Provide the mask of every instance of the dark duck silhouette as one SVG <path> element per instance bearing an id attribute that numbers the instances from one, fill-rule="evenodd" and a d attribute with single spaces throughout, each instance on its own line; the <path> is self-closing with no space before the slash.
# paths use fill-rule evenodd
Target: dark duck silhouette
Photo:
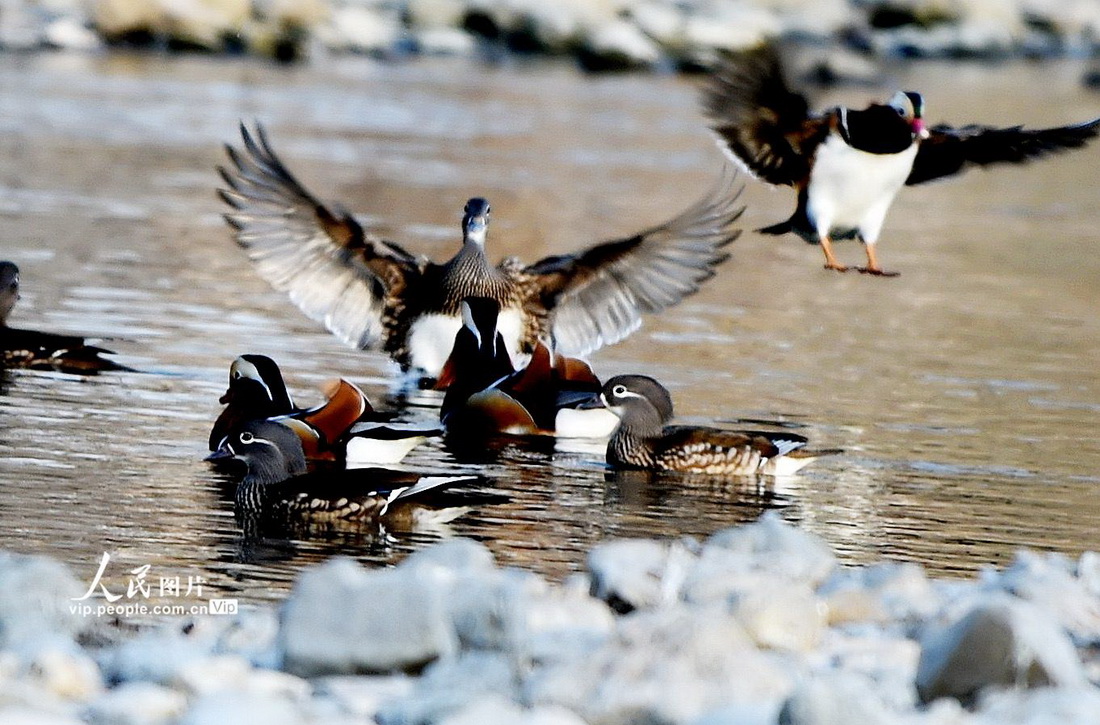
<path id="1" fill-rule="evenodd" d="M 668 392 L 655 378 L 639 375 L 623 375 L 612 378 L 605 383 L 598 401 L 591 404 L 605 406 L 620 418 L 620 424 L 609 441 L 606 453 L 607 463 L 616 469 L 638 469 L 663 470 L 728 476 L 761 475 L 791 475 L 820 456 L 839 452 L 835 450 L 814 452 L 805 448 L 808 442 L 804 436 L 783 432 L 740 431 L 698 426 L 667 426 L 673 415 L 673 404 Z"/>
<path id="2" fill-rule="evenodd" d="M 0 368 L 25 368 L 56 371 L 78 374 L 93 374 L 103 371 L 127 371 L 131 369 L 101 356 L 112 354 L 112 351 L 87 343 L 83 337 L 8 327 L 8 318 L 20 296 L 20 275 L 18 266 L 9 261 L 1 261 L 0 266 Z"/>
<path id="3" fill-rule="evenodd" d="M 309 409 L 296 408 L 287 388 L 280 367 L 270 357 L 256 354 L 244 354 L 235 359 L 230 367 L 228 390 L 219 400 L 225 407 L 213 425 L 209 439 L 209 450 L 215 451 L 245 424 L 257 420 L 274 420 L 292 429 L 301 439 L 307 460 L 337 461 L 351 467 L 373 464 L 396 463 L 427 437 L 442 434 L 441 429 L 390 424 L 394 414 L 374 410 L 366 396 L 358 387 L 346 380 L 330 381 L 324 388 L 327 402 Z"/>
<path id="4" fill-rule="evenodd" d="M 447 386 L 439 418 L 450 437 L 478 438 L 497 434 L 520 435 L 555 435 L 563 437 L 603 437 L 609 435 L 617 423 L 613 417 L 600 410 L 577 410 L 578 406 L 600 391 L 600 382 L 585 361 L 554 354 L 542 341 L 537 341 L 526 366 L 518 370 L 514 368 L 498 325 L 500 306 L 493 299 L 473 297 L 461 301 L 463 326 L 456 335 L 452 351 L 444 366 L 440 382 Z"/>
<path id="5" fill-rule="evenodd" d="M 326 470 L 309 473 L 300 438 L 293 430 L 275 421 L 251 421 L 227 439 L 218 456 L 243 461 L 247 472 L 236 488 L 234 499 L 238 514 L 246 518 L 325 522 L 348 521 L 364 523 L 379 523 L 393 517 L 416 515 L 409 508 L 410 504 L 428 503 L 429 495 L 452 487 L 482 481 L 478 475 L 433 475 L 382 468 L 364 468 L 349 470 Z M 431 502 L 433 506 L 447 507 L 446 500 Z"/>
<path id="6" fill-rule="evenodd" d="M 806 96 L 788 87 L 776 47 L 767 45 L 726 55 L 713 74 L 704 90 L 704 107 L 722 148 L 755 176 L 769 184 L 793 187 L 797 192 L 797 209 L 788 220 L 757 230 L 767 234 L 796 233 L 808 242 L 821 244 L 826 268 L 842 272 L 848 269 L 834 257 L 831 241 L 855 237 L 863 243 L 868 263 L 858 271 L 875 275 L 896 276 L 880 267 L 875 249 L 888 210 L 900 188 L 954 175 L 973 167 L 1022 162 L 1085 145 L 1100 132 L 1100 119 L 1074 125 L 1045 129 L 1001 128 L 979 125 L 925 127 L 923 97 L 914 91 L 897 92 L 886 104 L 872 103 L 863 110 L 838 107 L 811 114 Z"/>
<path id="7" fill-rule="evenodd" d="M 260 275 L 275 287 L 286 292 L 304 313 L 320 322 L 345 342 L 360 348 L 382 347 L 402 368 L 438 379 L 460 325 L 460 301 L 472 296 L 492 298 L 501 306 L 498 325 L 510 355 L 517 360 L 530 353 L 539 339 L 549 339 L 557 351 L 570 356 L 584 355 L 626 337 L 641 325 L 642 315 L 660 312 L 698 290 L 728 256 L 722 249 L 740 235 L 733 225 L 742 212 L 730 173 L 710 195 L 674 218 L 637 234 L 525 265 L 512 257 L 491 265 L 485 251 L 490 205 L 483 197 L 468 200 L 462 222 L 462 246 L 453 258 L 442 264 L 419 257 L 363 228 L 352 215 L 319 202 L 277 158 L 261 126 L 253 133 L 242 125 L 243 152 L 227 145 L 232 168 L 218 168 L 228 188 L 218 192 L 232 210 L 225 215 L 240 245 L 247 249 Z"/>

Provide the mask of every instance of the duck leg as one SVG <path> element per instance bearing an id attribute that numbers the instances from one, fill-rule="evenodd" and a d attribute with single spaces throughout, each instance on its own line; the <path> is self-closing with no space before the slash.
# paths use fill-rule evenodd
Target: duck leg
<path id="1" fill-rule="evenodd" d="M 831 238 L 827 235 L 820 235 L 820 242 L 822 250 L 825 256 L 826 262 L 823 268 L 834 270 L 840 272 L 846 272 L 848 267 L 837 262 L 832 250 Z"/>
<path id="2" fill-rule="evenodd" d="M 882 269 L 877 260 L 875 249 L 875 244 L 869 244 L 865 243 L 864 246 L 868 261 L 867 266 L 857 268 L 860 273 L 889 277 L 896 277 L 901 274 L 898 272 L 886 271 Z"/>

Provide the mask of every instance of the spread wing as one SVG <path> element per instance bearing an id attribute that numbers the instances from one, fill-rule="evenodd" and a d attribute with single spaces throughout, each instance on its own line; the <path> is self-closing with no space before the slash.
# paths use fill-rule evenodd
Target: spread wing
<path id="1" fill-rule="evenodd" d="M 546 258 L 526 268 L 522 273 L 534 276 L 538 297 L 535 303 L 550 311 L 550 329 L 556 351 L 565 356 L 583 355 L 624 338 L 640 326 L 642 314 L 660 312 L 697 291 L 702 283 L 714 275 L 716 266 L 729 257 L 722 249 L 739 236 L 740 230 L 732 227 L 745 208 L 737 203 L 742 189 L 733 190 L 736 174 L 726 172 L 717 186 L 703 199 L 672 220 L 625 239 L 606 242 L 574 254 Z"/>
<path id="2" fill-rule="evenodd" d="M 295 305 L 347 343 L 365 349 L 381 337 L 385 295 L 402 287 L 419 274 L 423 263 L 396 245 L 369 237 L 351 215 L 325 206 L 297 181 L 272 150 L 263 128 L 258 123 L 254 134 L 242 124 L 243 152 L 229 145 L 225 146 L 233 167 L 218 169 L 229 189 L 219 189 L 219 196 L 233 209 L 225 215 L 239 244 L 247 250 L 261 276 L 277 289 L 287 292 Z"/>
<path id="3" fill-rule="evenodd" d="M 955 128 L 945 125 L 939 125 L 930 129 L 928 138 L 922 141 L 906 184 L 913 185 L 958 173 L 973 165 L 984 166 L 997 163 L 1020 163 L 1069 149 L 1083 147 L 1100 132 L 1100 118 L 1081 124 L 1054 128 L 1030 130 L 1022 127 L 998 128 L 974 125 Z"/>
<path id="4" fill-rule="evenodd" d="M 754 175 L 771 184 L 793 186 L 808 178 L 811 160 L 815 149 L 828 133 L 828 118 L 809 115 L 807 98 L 786 86 L 778 53 L 773 45 L 766 44 L 746 51 L 726 53 L 704 89 L 703 106 L 712 128 L 719 137 L 719 144 L 723 146 Z"/>

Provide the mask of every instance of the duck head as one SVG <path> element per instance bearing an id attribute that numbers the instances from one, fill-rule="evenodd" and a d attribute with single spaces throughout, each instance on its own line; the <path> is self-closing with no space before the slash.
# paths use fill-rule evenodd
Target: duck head
<path id="1" fill-rule="evenodd" d="M 483 250 L 486 239 L 490 213 L 490 206 L 487 199 L 476 197 L 468 200 L 465 207 L 462 225 L 464 244 L 472 244 Z"/>
<path id="2" fill-rule="evenodd" d="M 294 410 L 293 402 L 287 389 L 279 367 L 270 357 L 256 354 L 244 354 L 235 359 L 231 365 L 229 375 L 229 388 L 219 401 L 223 404 L 235 403 L 247 405 L 252 404 L 271 411 L 264 416 L 288 413 Z"/>
<path id="3" fill-rule="evenodd" d="M 657 381 L 651 377 L 639 375 L 621 375 L 609 379 L 605 384 L 599 396 L 596 406 L 601 405 L 619 417 L 623 428 L 634 430 L 645 435 L 658 433 L 663 426 L 673 417 L 673 406 L 671 397 L 666 389 Z"/>
<path id="4" fill-rule="evenodd" d="M 279 482 L 306 472 L 306 462 L 301 442 L 297 434 L 288 427 L 273 421 L 251 421 L 225 439 L 217 451 L 209 459 L 230 458 L 242 461 L 248 469 L 242 485 L 270 484 Z"/>
<path id="5" fill-rule="evenodd" d="M 929 133 L 925 127 L 923 119 L 924 103 L 922 95 L 916 92 L 908 91 L 898 91 L 890 100 L 887 105 L 896 111 L 909 125 L 914 138 L 924 139 L 928 137 Z"/>
<path id="6" fill-rule="evenodd" d="M 9 315 L 19 297 L 19 269 L 13 262 L 3 261 L 0 265 L 0 326 L 5 326 Z"/>

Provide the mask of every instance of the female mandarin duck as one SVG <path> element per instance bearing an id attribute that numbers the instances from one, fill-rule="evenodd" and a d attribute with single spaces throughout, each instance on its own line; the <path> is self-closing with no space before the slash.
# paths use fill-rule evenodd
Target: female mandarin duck
<path id="1" fill-rule="evenodd" d="M 598 244 L 574 254 L 549 257 L 526 266 L 512 257 L 495 266 L 488 261 L 485 249 L 491 207 L 483 197 L 468 200 L 462 222 L 462 245 L 455 257 L 441 264 L 416 256 L 364 229 L 351 215 L 320 203 L 277 158 L 261 126 L 254 134 L 242 125 L 243 153 L 227 145 L 233 169 L 218 169 L 229 188 L 219 193 L 232 210 L 225 215 L 240 245 L 247 249 L 261 276 L 279 290 L 287 291 L 299 308 L 346 342 L 360 348 L 380 346 L 403 368 L 433 379 L 439 377 L 461 323 L 460 302 L 469 296 L 488 297 L 501 305 L 498 327 L 514 362 L 530 354 L 539 339 L 549 339 L 557 351 L 570 356 L 583 355 L 624 338 L 640 326 L 643 314 L 658 313 L 698 290 L 728 256 L 722 249 L 740 235 L 733 225 L 743 211 L 732 188 L 733 176 L 727 177 L 711 195 L 667 222 L 625 238 Z"/>
<path id="2" fill-rule="evenodd" d="M 876 246 L 888 209 L 903 185 L 914 185 L 957 174 L 971 167 L 1005 163 L 1020 163 L 1068 149 L 1082 147 L 1100 132 L 1100 119 L 1076 125 L 1036 130 L 1016 126 L 1005 128 L 971 125 L 955 128 L 948 125 L 924 126 L 924 98 L 917 92 L 898 92 L 885 104 L 874 103 L 862 110 L 839 107 L 816 114 L 810 113 L 807 98 L 787 87 L 777 50 L 771 44 L 727 55 L 705 88 L 704 107 L 721 146 L 735 160 L 768 184 L 793 186 L 797 192 L 797 208 L 789 220 L 757 230 L 767 234 L 796 233 L 811 243 L 820 244 L 825 257 L 825 268 L 842 272 L 848 270 L 834 256 L 831 241 L 856 237 L 863 243 L 868 263 L 859 272 L 890 276 L 877 261 Z"/>
<path id="3" fill-rule="evenodd" d="M 821 455 L 837 453 L 833 450 L 815 452 L 804 449 L 808 441 L 805 437 L 784 432 L 737 431 L 695 426 L 668 426 L 674 411 L 669 392 L 653 378 L 640 375 L 623 375 L 611 378 L 603 387 L 598 402 L 620 418 L 620 425 L 609 441 L 606 454 L 608 464 L 615 468 L 663 470 L 730 476 L 755 475 L 791 475 Z"/>
<path id="4" fill-rule="evenodd" d="M 376 523 L 402 513 L 407 504 L 419 502 L 430 492 L 481 481 L 477 475 L 438 476 L 376 468 L 308 473 L 300 437 L 291 429 L 275 421 L 252 421 L 230 436 L 218 456 L 243 461 L 248 470 L 235 491 L 235 505 L 244 516 L 304 520 L 314 522 L 350 521 Z"/>
<path id="5" fill-rule="evenodd" d="M 106 354 L 113 354 L 110 350 L 87 344 L 85 338 L 9 327 L 7 323 L 8 318 L 20 296 L 20 273 L 16 264 L 3 260 L 0 264 L 0 367 L 12 367 L 51 370 L 79 374 L 85 374 L 103 371 L 130 369 L 100 356 Z"/>

